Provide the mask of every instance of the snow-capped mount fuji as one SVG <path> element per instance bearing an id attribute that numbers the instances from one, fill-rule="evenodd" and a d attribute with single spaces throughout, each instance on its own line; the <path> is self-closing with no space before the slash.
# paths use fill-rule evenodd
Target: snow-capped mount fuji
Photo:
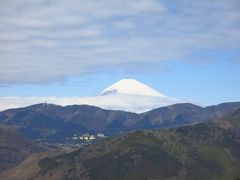
<path id="1" fill-rule="evenodd" d="M 97 100 L 94 105 L 107 109 L 116 110 L 121 110 L 140 113 L 143 112 L 153 109 L 178 103 L 183 102 L 177 99 L 168 97 L 146 85 L 136 80 L 132 79 L 123 79 L 111 85 L 102 91 L 100 95 L 95 97 Z"/>
<path id="2" fill-rule="evenodd" d="M 132 79 L 123 79 L 113 84 L 102 91 L 101 95 L 114 95 L 121 94 L 134 95 L 147 96 L 164 97 L 166 98 L 166 96 L 160 93 L 148 86 L 136 80 Z"/>

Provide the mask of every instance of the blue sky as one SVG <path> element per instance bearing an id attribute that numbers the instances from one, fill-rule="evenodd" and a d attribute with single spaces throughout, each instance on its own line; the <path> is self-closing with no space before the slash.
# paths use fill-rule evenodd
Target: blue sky
<path id="1" fill-rule="evenodd" d="M 98 1 L 94 0 L 85 1 L 81 0 L 60 1 L 54 0 L 25 0 L 21 1 L 15 0 L 2 0 L 0 6 L 0 96 L 5 98 L 10 96 L 23 97 L 35 96 L 42 97 L 53 96 L 62 97 L 98 95 L 105 87 L 123 78 L 134 78 L 169 96 L 205 104 L 215 104 L 227 101 L 240 101 L 240 4 L 238 0 L 208 0 L 196 1 L 184 0 L 180 1 L 176 0 L 170 1 L 162 0 L 125 0 L 121 1 L 107 0 Z"/>

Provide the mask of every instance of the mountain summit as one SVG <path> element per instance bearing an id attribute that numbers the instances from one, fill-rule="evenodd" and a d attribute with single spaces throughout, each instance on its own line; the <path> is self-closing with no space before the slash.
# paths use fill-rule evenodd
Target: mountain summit
<path id="1" fill-rule="evenodd" d="M 148 86 L 136 80 L 132 79 L 123 79 L 111 85 L 105 89 L 101 92 L 100 96 L 96 96 L 94 100 L 93 98 L 91 104 L 107 109 L 128 111 L 140 113 L 145 112 L 152 109 L 157 108 L 164 106 L 180 103 L 181 101 L 174 98 L 168 97 L 155 90 Z M 89 101 L 85 103 L 89 103 Z"/>
<path id="2" fill-rule="evenodd" d="M 165 97 L 167 97 L 148 86 L 136 80 L 132 79 L 123 79 L 113 84 L 102 91 L 101 95 L 110 95 L 125 94 L 132 95 L 149 96 Z"/>

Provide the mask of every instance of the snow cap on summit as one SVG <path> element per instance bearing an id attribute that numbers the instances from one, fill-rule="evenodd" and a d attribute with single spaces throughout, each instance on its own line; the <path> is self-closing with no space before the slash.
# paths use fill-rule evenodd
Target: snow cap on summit
<path id="1" fill-rule="evenodd" d="M 135 95 L 146 96 L 150 96 L 167 97 L 148 86 L 136 80 L 132 79 L 123 79 L 113 84 L 102 91 L 101 95 L 113 95 L 124 94 Z"/>

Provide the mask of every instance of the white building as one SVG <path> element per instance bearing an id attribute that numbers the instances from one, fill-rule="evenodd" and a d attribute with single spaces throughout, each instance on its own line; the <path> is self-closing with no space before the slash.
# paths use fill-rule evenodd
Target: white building
<path id="1" fill-rule="evenodd" d="M 103 133 L 99 133 L 98 132 L 97 137 L 102 138 L 106 137 L 105 136 Z"/>
<path id="2" fill-rule="evenodd" d="M 89 140 L 89 137 L 87 136 L 83 136 L 83 140 Z"/>
<path id="3" fill-rule="evenodd" d="M 89 138 L 89 140 L 95 140 L 95 136 L 94 135 L 90 135 Z"/>

